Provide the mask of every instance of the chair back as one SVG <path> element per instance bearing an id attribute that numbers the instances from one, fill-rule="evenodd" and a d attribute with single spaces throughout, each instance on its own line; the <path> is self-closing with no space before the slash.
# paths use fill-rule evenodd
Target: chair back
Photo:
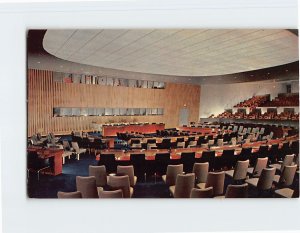
<path id="1" fill-rule="evenodd" d="M 220 172 L 209 172 L 208 174 L 207 181 L 205 187 L 213 187 L 214 195 L 215 196 L 222 195 L 224 191 L 224 187 L 225 175 L 224 171 Z"/>
<path id="2" fill-rule="evenodd" d="M 249 160 L 251 156 L 252 148 L 250 147 L 246 148 L 242 148 L 242 150 L 239 156 L 238 155 L 238 160 L 242 161 Z"/>
<path id="3" fill-rule="evenodd" d="M 70 146 L 69 142 L 67 140 L 63 140 L 63 144 L 64 150 L 70 150 L 71 149 Z"/>
<path id="4" fill-rule="evenodd" d="M 213 140 L 209 140 L 208 143 L 209 146 L 214 145 L 214 140 L 212 139 Z"/>
<path id="5" fill-rule="evenodd" d="M 116 171 L 116 161 L 115 154 L 100 154 L 100 159 L 98 163 L 98 167 L 100 165 L 104 165 L 106 168 L 107 173 L 111 173 Z"/>
<path id="6" fill-rule="evenodd" d="M 231 140 L 231 144 L 235 146 L 237 143 L 237 138 L 236 137 L 232 137 Z"/>
<path id="7" fill-rule="evenodd" d="M 260 176 L 257 184 L 257 188 L 260 190 L 270 190 L 272 187 L 274 176 L 275 176 L 276 168 L 264 168 Z"/>
<path id="8" fill-rule="evenodd" d="M 239 185 L 235 185 L 229 184 L 227 187 L 225 195 L 225 198 L 247 198 L 248 196 L 248 185 L 246 182 L 245 184 Z"/>
<path id="9" fill-rule="evenodd" d="M 215 159 L 215 151 L 204 151 L 203 150 L 202 155 L 200 160 L 202 163 L 207 162 L 209 163 L 209 170 L 210 170 L 214 169 Z"/>
<path id="10" fill-rule="evenodd" d="M 208 149 L 209 147 L 208 143 L 202 143 L 201 146 L 201 148 L 204 148 Z"/>
<path id="11" fill-rule="evenodd" d="M 76 185 L 77 191 L 80 191 L 82 195 L 82 198 L 98 198 L 97 188 L 96 183 L 96 178 L 93 176 L 88 177 L 76 176 Z"/>
<path id="12" fill-rule="evenodd" d="M 194 187 L 195 183 L 195 175 L 194 173 L 190 173 L 188 174 L 181 174 L 177 175 L 175 187 L 174 197 L 177 198 L 189 198 L 191 194 L 191 191 Z"/>
<path id="13" fill-rule="evenodd" d="M 236 150 L 232 149 L 229 149 L 231 150 L 223 150 L 222 157 L 221 156 L 222 160 L 222 164 L 223 168 L 225 166 L 229 169 L 233 168 L 235 164 L 236 160 L 234 152 Z"/>
<path id="14" fill-rule="evenodd" d="M 268 158 L 266 157 L 264 158 L 257 158 L 256 164 L 253 170 L 253 174 L 252 172 L 253 177 L 260 177 L 262 170 L 267 167 L 268 162 Z"/>
<path id="15" fill-rule="evenodd" d="M 282 185 L 286 187 L 292 185 L 294 180 L 295 174 L 297 169 L 297 165 L 295 164 L 296 165 L 286 166 L 285 166 L 280 177 L 279 182 Z"/>
<path id="16" fill-rule="evenodd" d="M 213 187 L 207 187 L 209 188 L 200 189 L 194 188 L 192 189 L 190 197 L 193 198 L 212 198 L 213 196 Z"/>
<path id="17" fill-rule="evenodd" d="M 81 192 L 80 191 L 70 192 L 66 192 L 58 191 L 57 196 L 59 199 L 64 198 L 82 198 Z"/>
<path id="18" fill-rule="evenodd" d="M 130 182 L 128 174 L 123 176 L 109 176 L 108 179 L 108 184 L 111 188 L 116 189 L 121 189 L 123 192 L 123 197 L 126 198 L 130 198 Z"/>
<path id="19" fill-rule="evenodd" d="M 132 165 L 126 166 L 122 166 L 118 165 L 117 168 L 117 174 L 126 175 L 130 176 L 129 177 L 130 182 L 130 186 L 133 187 L 134 185 L 134 167 Z"/>
<path id="20" fill-rule="evenodd" d="M 113 190 L 111 191 L 107 191 L 103 190 L 103 188 L 102 187 L 98 187 L 98 194 L 99 198 L 123 198 L 123 193 L 122 189 Z"/>
<path id="21" fill-rule="evenodd" d="M 183 164 L 178 164 L 180 165 L 168 165 L 166 175 L 166 184 L 169 186 L 175 185 L 176 184 L 176 180 L 177 176 L 178 175 L 183 173 Z"/>
<path id="22" fill-rule="evenodd" d="M 220 147 L 224 145 L 223 139 L 218 139 L 217 142 L 217 146 L 221 146 Z"/>
<path id="23" fill-rule="evenodd" d="M 96 183 L 97 187 L 103 186 L 107 185 L 107 178 L 106 167 L 104 165 L 100 166 L 94 166 L 90 165 L 89 168 L 89 176 L 94 176 L 96 179 Z"/>
<path id="24" fill-rule="evenodd" d="M 187 174 L 188 173 L 192 172 L 193 166 L 193 165 L 195 162 L 195 152 L 182 152 L 181 154 L 181 158 L 180 160 L 184 167 L 184 170 Z"/>
<path id="25" fill-rule="evenodd" d="M 196 147 L 197 145 L 197 141 L 189 141 L 188 148 Z"/>
<path id="26" fill-rule="evenodd" d="M 72 142 L 72 144 L 71 142 L 72 146 L 77 153 L 79 153 L 80 150 L 77 142 Z"/>
<path id="27" fill-rule="evenodd" d="M 262 145 L 259 147 L 258 156 L 260 158 L 268 157 L 268 147 L 269 149 L 268 145 Z"/>
<path id="28" fill-rule="evenodd" d="M 291 166 L 293 163 L 294 158 L 294 154 L 290 155 L 286 155 L 282 163 L 281 168 L 280 170 L 283 171 L 284 167 L 287 166 Z"/>
<path id="29" fill-rule="evenodd" d="M 249 160 L 245 160 L 247 161 L 238 161 L 235 167 L 234 173 L 233 175 L 233 179 L 236 180 L 245 180 L 247 176 L 247 173 L 249 164 Z"/>
<path id="30" fill-rule="evenodd" d="M 185 142 L 177 142 L 177 143 L 176 147 L 179 148 L 185 148 Z"/>
<path id="31" fill-rule="evenodd" d="M 206 183 L 209 169 L 209 163 L 207 162 L 203 162 L 205 163 L 195 163 L 193 167 L 193 173 L 195 173 L 196 184 L 197 183 Z"/>
<path id="32" fill-rule="evenodd" d="M 156 143 L 147 143 L 147 150 L 156 149 L 157 147 Z"/>

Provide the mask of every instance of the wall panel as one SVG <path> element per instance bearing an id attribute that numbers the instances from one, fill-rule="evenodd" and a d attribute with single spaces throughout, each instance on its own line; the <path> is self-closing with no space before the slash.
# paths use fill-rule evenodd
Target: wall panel
<path id="1" fill-rule="evenodd" d="M 91 122 L 106 123 L 110 121 L 116 122 L 120 122 L 124 120 L 128 122 L 136 121 L 143 122 L 164 122 L 168 128 L 178 126 L 180 108 L 188 108 L 190 113 L 189 117 L 189 121 L 198 121 L 199 115 L 200 86 L 196 85 L 184 84 L 167 83 L 165 89 L 152 89 L 94 85 L 78 84 L 58 83 L 53 81 L 53 71 L 29 69 L 27 82 L 28 90 L 28 136 L 38 132 L 45 134 L 49 132 L 60 133 L 68 133 L 73 130 L 91 130 Z M 72 117 L 53 117 L 53 107 L 95 107 L 146 108 L 164 108 L 164 115 L 154 116 L 104 116 Z"/>

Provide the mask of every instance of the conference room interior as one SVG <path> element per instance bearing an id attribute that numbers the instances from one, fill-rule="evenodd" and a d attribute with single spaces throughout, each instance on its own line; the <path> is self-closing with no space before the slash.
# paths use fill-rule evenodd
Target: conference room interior
<path id="1" fill-rule="evenodd" d="M 50 29 L 38 30 L 27 30 L 27 149 L 26 153 L 27 193 L 28 198 L 227 198 L 299 198 L 299 73 L 298 30 L 290 29 Z"/>

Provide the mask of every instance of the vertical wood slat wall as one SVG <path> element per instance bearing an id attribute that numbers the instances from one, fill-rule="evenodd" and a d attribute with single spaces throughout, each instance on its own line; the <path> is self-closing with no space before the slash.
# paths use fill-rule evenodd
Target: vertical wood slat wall
<path id="1" fill-rule="evenodd" d="M 57 133 L 68 133 L 72 131 L 91 130 L 91 122 L 105 123 L 112 119 L 115 122 L 127 121 L 128 122 L 136 121 L 143 122 L 164 122 L 168 128 L 178 126 L 180 109 L 185 107 L 189 109 L 189 121 L 198 121 L 199 117 L 200 93 L 200 85 L 167 83 L 165 89 L 153 89 L 137 88 L 79 84 L 58 83 L 53 81 L 53 72 L 43 70 L 29 69 L 27 82 L 28 88 L 28 136 L 38 132 L 45 134 L 50 132 Z M 53 107 L 99 107 L 122 108 L 164 108 L 164 115 L 156 116 L 109 116 L 65 117 L 53 117 Z"/>

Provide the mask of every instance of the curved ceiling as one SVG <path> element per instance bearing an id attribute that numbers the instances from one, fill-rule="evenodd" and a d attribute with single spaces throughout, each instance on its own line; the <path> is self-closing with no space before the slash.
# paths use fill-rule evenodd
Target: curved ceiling
<path id="1" fill-rule="evenodd" d="M 78 63 L 107 68 L 136 72 L 155 74 L 183 76 L 208 76 L 229 74 L 254 70 L 290 63 L 298 60 L 298 36 L 287 30 L 262 30 L 256 29 L 248 30 L 244 29 L 222 30 L 218 29 L 212 30 L 187 29 L 183 30 L 161 29 L 151 29 L 143 30 L 139 29 L 129 30 L 124 30 L 106 29 L 104 30 L 47 30 L 43 40 L 43 47 L 49 53 L 59 58 Z"/>

